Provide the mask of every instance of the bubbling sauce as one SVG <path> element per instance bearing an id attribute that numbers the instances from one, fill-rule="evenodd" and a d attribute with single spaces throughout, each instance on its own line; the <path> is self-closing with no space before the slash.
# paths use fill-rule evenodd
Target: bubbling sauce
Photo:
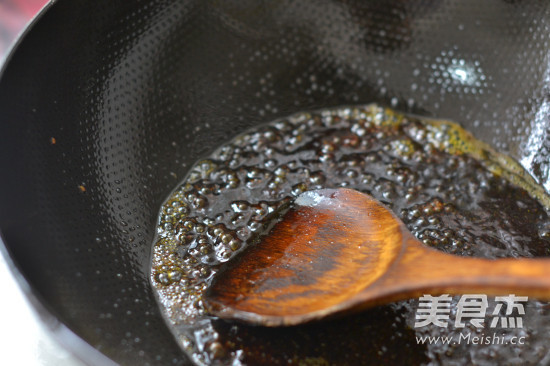
<path id="1" fill-rule="evenodd" d="M 455 124 L 404 115 L 375 105 L 300 113 L 256 128 L 238 136 L 195 164 L 186 178 L 162 206 L 152 261 L 151 279 L 168 324 L 182 348 L 196 364 L 328 365 L 453 363 L 458 364 L 508 362 L 520 359 L 522 364 L 537 363 L 550 358 L 546 345 L 550 335 L 550 316 L 547 304 L 532 300 L 527 303 L 523 329 L 483 329 L 504 337 L 526 336 L 525 344 L 507 345 L 424 344 L 416 340 L 420 336 L 457 336 L 468 329 L 479 336 L 480 329 L 429 326 L 413 330 L 417 300 L 410 300 L 373 308 L 356 315 L 288 328 L 265 328 L 221 321 L 208 315 L 200 299 L 223 265 L 244 250 L 276 220 L 278 210 L 304 191 L 322 188 L 348 187 L 370 194 L 393 210 L 417 238 L 427 245 L 457 255 L 494 258 L 546 256 L 550 254 L 550 200 L 543 189 L 512 159 L 495 151 Z M 454 297 L 451 308 L 455 308 L 458 297 Z"/>

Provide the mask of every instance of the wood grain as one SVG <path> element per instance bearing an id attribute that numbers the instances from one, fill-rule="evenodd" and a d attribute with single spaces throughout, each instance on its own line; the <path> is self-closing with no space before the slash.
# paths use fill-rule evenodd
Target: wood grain
<path id="1" fill-rule="evenodd" d="M 491 260 L 453 256 L 426 247 L 412 236 L 401 221 L 379 202 L 369 196 L 350 189 L 327 189 L 304 193 L 296 204 L 258 244 L 249 249 L 220 275 L 207 292 L 204 300 L 210 312 L 220 317 L 271 326 L 298 324 L 316 319 L 361 309 L 378 304 L 417 296 L 426 293 L 433 294 L 469 292 L 492 294 L 514 294 L 550 298 L 550 259 L 507 259 Z"/>

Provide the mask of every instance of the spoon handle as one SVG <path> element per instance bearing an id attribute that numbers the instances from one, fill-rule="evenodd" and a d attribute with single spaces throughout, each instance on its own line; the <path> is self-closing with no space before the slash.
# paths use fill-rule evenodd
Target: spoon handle
<path id="1" fill-rule="evenodd" d="M 432 295 L 470 293 L 493 295 L 514 294 L 534 297 L 544 299 L 550 299 L 550 258 L 522 258 L 488 259 L 456 256 L 426 247 L 411 235 L 407 233 L 405 237 L 406 242 L 403 251 L 383 277 L 362 292 L 361 298 L 377 298 L 376 302 L 386 302 L 390 300 L 398 300 L 426 294 Z"/>

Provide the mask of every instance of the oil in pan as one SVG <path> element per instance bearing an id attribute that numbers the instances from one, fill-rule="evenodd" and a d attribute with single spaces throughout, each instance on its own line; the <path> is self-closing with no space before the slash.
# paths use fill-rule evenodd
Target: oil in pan
<path id="1" fill-rule="evenodd" d="M 490 363 L 496 358 L 514 360 L 521 355 L 524 364 L 537 364 L 538 350 L 549 336 L 550 318 L 543 303 L 528 301 L 524 328 L 494 328 L 501 337 L 525 337 L 525 343 L 503 347 L 497 344 L 467 345 L 463 344 L 435 345 L 418 342 L 419 337 L 430 335 L 458 337 L 462 329 L 431 327 L 414 329 L 417 301 L 413 299 L 371 309 L 356 315 L 288 328 L 262 328 L 217 320 L 206 313 L 201 298 L 218 271 L 268 226 L 278 209 L 306 190 L 325 188 L 348 187 L 367 193 L 384 203 L 398 215 L 412 233 L 426 245 L 457 255 L 493 258 L 548 256 L 550 248 L 550 197 L 514 160 L 497 152 L 454 123 L 403 115 L 390 109 L 372 104 L 299 113 L 256 128 L 238 136 L 195 164 L 186 178 L 164 203 L 158 223 L 157 239 L 153 249 L 151 279 L 169 326 L 181 346 L 197 364 L 327 365 L 451 363 L 455 364 Z"/>

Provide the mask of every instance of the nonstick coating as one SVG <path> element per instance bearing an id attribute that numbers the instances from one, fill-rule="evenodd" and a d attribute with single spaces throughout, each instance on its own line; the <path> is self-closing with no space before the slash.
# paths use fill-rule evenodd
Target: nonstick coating
<path id="1" fill-rule="evenodd" d="M 159 207 L 196 159 L 245 129 L 297 111 L 338 105 L 376 102 L 417 114 L 454 119 L 497 148 L 513 155 L 548 189 L 549 163 L 549 1 L 452 0 L 448 1 L 354 1 L 306 0 L 295 1 L 59 0 L 41 17 L 14 52 L 5 69 L 0 84 L 0 171 L 0 227 L 6 247 L 46 307 L 75 333 L 115 361 L 125 364 L 183 364 L 187 361 L 164 323 L 148 280 L 151 249 Z"/>

